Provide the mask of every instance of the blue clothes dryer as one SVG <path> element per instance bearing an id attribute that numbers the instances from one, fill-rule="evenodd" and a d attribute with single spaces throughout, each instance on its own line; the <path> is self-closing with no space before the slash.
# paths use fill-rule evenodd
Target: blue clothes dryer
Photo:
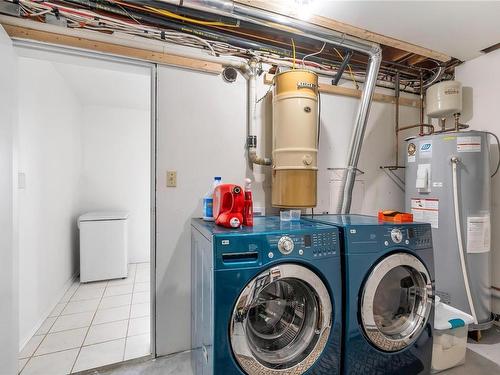
<path id="1" fill-rule="evenodd" d="M 338 229 L 332 226 L 303 220 L 296 222 L 281 222 L 279 217 L 256 217 L 252 228 L 228 229 L 197 219 L 192 220 L 192 342 L 193 350 L 192 363 L 195 374 L 218 374 L 222 375 L 241 374 L 272 374 L 276 375 L 293 374 L 340 374 L 342 325 L 342 302 L 341 264 Z"/>
<path id="2" fill-rule="evenodd" d="M 312 218 L 313 222 L 332 224 L 340 230 L 344 283 L 345 287 L 344 304 L 343 360 L 342 365 L 344 374 L 366 374 L 375 375 L 404 374 L 404 375 L 429 373 L 432 359 L 433 293 L 434 272 L 431 225 L 421 223 L 380 223 L 376 217 L 357 215 L 316 215 Z"/>

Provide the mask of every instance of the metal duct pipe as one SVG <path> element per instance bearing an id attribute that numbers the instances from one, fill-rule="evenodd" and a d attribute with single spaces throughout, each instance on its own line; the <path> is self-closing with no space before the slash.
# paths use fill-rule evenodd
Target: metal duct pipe
<path id="1" fill-rule="evenodd" d="M 289 17 L 280 15 L 240 4 L 235 3 L 229 0 L 179 0 L 163 0 L 172 4 L 219 14 L 257 25 L 290 33 L 363 53 L 369 55 L 369 66 L 364 87 L 362 93 L 349 148 L 347 169 L 342 182 L 341 213 L 349 213 L 356 171 L 373 95 L 382 58 L 381 48 L 378 44 L 351 37 L 345 34 Z"/>
<path id="2" fill-rule="evenodd" d="M 378 71 L 381 59 L 381 49 L 377 54 L 370 56 L 368 72 L 364 87 L 362 93 L 356 119 L 356 124 L 352 134 L 351 140 L 348 153 L 348 165 L 343 177 L 342 184 L 341 196 L 340 203 L 341 201 L 340 214 L 346 214 L 350 212 L 352 197 L 358 163 L 365 131 L 368 119 L 368 116 L 372 100 L 373 93 L 375 89 Z"/>

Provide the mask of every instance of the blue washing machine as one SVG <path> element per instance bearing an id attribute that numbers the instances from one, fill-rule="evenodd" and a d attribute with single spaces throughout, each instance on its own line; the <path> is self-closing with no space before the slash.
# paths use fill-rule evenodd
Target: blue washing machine
<path id="1" fill-rule="evenodd" d="M 357 215 L 316 215 L 311 219 L 315 222 L 331 224 L 339 229 L 341 238 L 345 292 L 344 299 L 343 370 L 344 374 L 404 374 L 404 375 L 429 373 L 432 359 L 433 295 L 434 269 L 431 230 L 430 224 L 416 223 L 380 223 L 376 217 Z"/>
<path id="2" fill-rule="evenodd" d="M 332 226 L 303 220 L 296 222 L 281 222 L 279 217 L 255 217 L 254 228 L 228 229 L 197 219 L 192 220 L 192 345 L 193 349 L 192 364 L 195 374 L 276 374 L 340 374 L 342 325 L 342 302 L 341 264 L 338 229 Z"/>

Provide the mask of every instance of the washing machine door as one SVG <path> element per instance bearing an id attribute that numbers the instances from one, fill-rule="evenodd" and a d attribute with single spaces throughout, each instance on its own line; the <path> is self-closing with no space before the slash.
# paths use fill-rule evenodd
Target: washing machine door
<path id="1" fill-rule="evenodd" d="M 235 305 L 230 324 L 230 339 L 234 357 L 244 371 L 249 374 L 302 374 L 310 368 L 325 348 L 332 325 L 332 305 L 330 296 L 326 287 L 322 281 L 314 272 L 303 266 L 295 264 L 282 264 L 271 268 L 261 273 L 249 282 L 241 293 Z"/>
<path id="2" fill-rule="evenodd" d="M 424 264 L 416 257 L 407 253 L 395 253 L 383 259 L 375 266 L 366 280 L 362 293 L 360 310 L 361 314 L 362 326 L 367 337 L 373 345 L 382 350 L 390 352 L 401 350 L 412 344 L 420 335 L 428 320 L 432 304 L 432 285 L 430 276 Z"/>

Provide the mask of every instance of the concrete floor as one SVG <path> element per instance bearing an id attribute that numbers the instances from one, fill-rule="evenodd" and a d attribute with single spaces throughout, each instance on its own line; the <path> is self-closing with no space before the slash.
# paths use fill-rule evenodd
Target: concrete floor
<path id="1" fill-rule="evenodd" d="M 489 360 L 486 358 L 467 348 L 466 358 L 466 362 L 464 365 L 460 366 L 444 371 L 438 374 L 447 375 L 489 375 L 500 374 L 500 366 L 494 362 Z"/>
<path id="2" fill-rule="evenodd" d="M 90 375 L 182 375 L 194 375 L 191 368 L 190 361 L 190 352 L 184 352 L 178 354 L 153 360 L 147 360 L 139 362 L 135 362 L 125 363 L 116 367 L 105 370 L 96 370 L 84 373 Z M 500 374 L 500 366 L 471 350 L 467 350 L 466 364 L 440 373 L 442 375 L 489 375 Z"/>

